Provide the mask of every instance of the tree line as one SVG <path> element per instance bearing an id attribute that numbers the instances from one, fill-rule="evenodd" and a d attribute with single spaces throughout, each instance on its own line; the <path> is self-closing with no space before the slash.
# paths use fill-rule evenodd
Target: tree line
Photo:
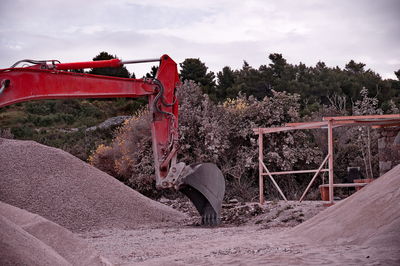
<path id="1" fill-rule="evenodd" d="M 282 54 L 269 54 L 265 65 L 255 69 L 245 61 L 239 70 L 226 66 L 214 74 L 199 58 L 188 58 L 179 64 L 182 86 L 179 90 L 181 159 L 186 162 L 216 162 L 228 180 L 227 193 L 233 195 L 239 195 L 249 200 L 256 191 L 257 142 L 251 128 L 276 126 L 291 122 L 319 120 L 324 116 L 399 113 L 400 93 L 400 70 L 395 72 L 397 79 L 384 79 L 364 64 L 352 60 L 342 69 L 338 67 L 327 67 L 325 63 L 319 62 L 314 66 L 288 64 Z M 150 121 L 146 118 L 135 120 L 145 114 L 146 99 L 129 99 L 119 98 L 86 100 L 74 99 L 33 101 L 9 106 L 0 110 L 0 137 L 34 140 L 46 145 L 63 149 L 84 160 L 88 160 L 98 167 L 143 193 L 151 195 L 154 190 L 151 140 L 148 134 L 136 143 L 138 129 L 143 126 L 139 121 Z M 288 132 L 277 134 L 270 138 L 265 156 L 269 168 L 273 171 L 303 169 L 305 165 L 316 169 L 326 153 L 326 132 L 313 131 L 309 132 Z M 376 133 L 356 128 L 337 130 L 339 145 L 335 145 L 335 179 L 340 180 L 346 176 L 347 166 L 361 166 L 363 176 L 378 176 L 378 154 Z M 88 132 L 86 128 L 100 123 L 112 116 L 137 114 L 119 130 L 113 128 Z M 89 70 L 85 73 L 131 78 L 137 77 L 123 66 L 119 68 L 102 68 Z M 281 179 L 281 185 L 295 197 L 299 187 L 307 186 L 303 178 L 289 176 Z M 101 52 L 92 60 L 104 60 L 118 58 L 106 52 Z M 150 71 L 143 76 L 155 78 L 158 66 L 152 66 Z M 274 191 L 271 184 L 266 184 L 267 191 Z M 131 166 L 131 160 L 138 162 Z"/>
<path id="2" fill-rule="evenodd" d="M 227 99 L 237 97 L 240 92 L 247 95 L 252 95 L 258 99 L 273 95 L 272 91 L 295 93 L 300 95 L 302 111 L 307 115 L 317 110 L 319 106 L 336 104 L 338 97 L 347 99 L 343 106 L 351 113 L 353 102 L 361 99 L 360 91 L 366 89 L 370 97 L 376 97 L 379 102 L 379 106 L 385 113 L 391 105 L 400 106 L 400 69 L 394 72 L 398 80 L 384 79 L 377 73 L 370 69 L 366 69 L 366 64 L 350 60 L 343 69 L 338 67 L 328 67 L 322 60 L 314 66 L 307 66 L 303 63 L 291 64 L 280 53 L 273 53 L 268 56 L 269 62 L 256 68 L 252 67 L 245 61 L 240 69 L 233 69 L 229 66 L 224 67 L 216 73 L 209 71 L 205 63 L 198 58 L 188 58 L 179 64 L 181 81 L 191 80 L 199 84 L 204 92 L 215 102 L 223 102 Z M 89 70 L 89 73 L 94 74 L 135 78 L 135 74 L 128 71 L 125 67 L 115 69 L 109 68 Z M 106 52 L 102 52 L 92 60 L 101 60 L 118 58 Z M 145 74 L 145 77 L 155 77 L 157 66 L 152 66 L 151 71 Z"/>
<path id="3" fill-rule="evenodd" d="M 248 95 L 252 95 L 259 99 L 272 95 L 271 91 L 295 93 L 301 96 L 302 111 L 309 113 L 316 111 L 320 105 L 332 105 L 338 97 L 347 98 L 345 108 L 351 112 L 352 104 L 356 101 L 361 99 L 360 91 L 365 88 L 371 97 L 376 97 L 379 101 L 379 107 L 385 112 L 393 105 L 400 106 L 400 70 L 394 72 L 398 80 L 384 79 L 377 73 L 370 69 L 366 69 L 366 65 L 352 60 L 346 64 L 344 69 L 337 67 L 327 67 L 324 62 L 319 62 L 314 66 L 307 66 L 302 63 L 296 65 L 288 63 L 282 54 L 274 53 L 268 56 L 270 63 L 262 65 L 257 69 L 252 67 L 245 60 L 241 69 L 234 70 L 230 67 L 226 66 L 216 74 L 208 70 L 207 66 L 198 58 L 185 59 L 181 64 L 181 80 L 193 80 L 201 85 L 203 92 L 208 94 L 215 102 L 222 102 L 228 98 L 235 98 L 240 92 Z"/>

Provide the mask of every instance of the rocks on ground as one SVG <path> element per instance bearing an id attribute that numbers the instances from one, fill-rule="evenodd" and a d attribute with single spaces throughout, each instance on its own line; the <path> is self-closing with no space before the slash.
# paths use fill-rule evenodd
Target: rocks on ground
<path id="1" fill-rule="evenodd" d="M 257 224 L 265 228 L 274 227 L 293 227 L 316 215 L 325 208 L 321 201 L 305 201 L 301 202 L 295 201 L 290 201 L 286 202 L 282 201 L 268 201 L 263 205 L 256 203 L 246 202 L 248 203 L 240 202 L 234 198 L 228 202 L 222 205 L 221 220 L 223 225 L 234 225 Z M 197 211 L 191 202 L 187 198 L 183 197 L 175 199 L 169 199 L 162 197 L 159 201 L 164 204 L 170 206 L 175 209 L 185 213 L 190 217 L 189 223 L 196 225 L 200 225 L 200 217 Z"/>
<path id="2" fill-rule="evenodd" d="M 98 129 L 104 129 L 113 128 L 119 126 L 120 126 L 128 119 L 132 117 L 130 116 L 115 116 L 117 117 L 112 117 L 99 124 L 98 125 L 87 128 L 86 131 L 94 131 Z"/>

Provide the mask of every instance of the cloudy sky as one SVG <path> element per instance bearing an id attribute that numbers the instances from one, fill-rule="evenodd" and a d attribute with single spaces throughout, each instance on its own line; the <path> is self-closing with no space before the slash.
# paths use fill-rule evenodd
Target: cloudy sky
<path id="1" fill-rule="evenodd" d="M 57 59 L 63 62 L 84 61 L 90 60 L 101 51 L 106 51 L 125 60 L 158 57 L 167 52 L 177 63 L 182 62 L 186 58 L 200 58 L 213 72 L 220 71 L 226 64 L 235 69 L 240 68 L 245 60 L 254 67 L 269 63 L 268 57 L 269 53 L 282 53 L 289 63 L 296 64 L 302 62 L 308 65 L 314 65 L 319 61 L 323 61 L 329 66 L 338 66 L 342 68 L 351 59 L 362 62 L 385 78 L 395 78 L 394 71 L 400 69 L 400 0 L 394 0 L 264 0 L 148 0 L 85 0 L 81 1 L 69 0 L 0 0 L 0 68 L 6 68 L 21 59 Z M 150 65 L 137 65 L 128 68 L 139 76 L 150 70 Z"/>

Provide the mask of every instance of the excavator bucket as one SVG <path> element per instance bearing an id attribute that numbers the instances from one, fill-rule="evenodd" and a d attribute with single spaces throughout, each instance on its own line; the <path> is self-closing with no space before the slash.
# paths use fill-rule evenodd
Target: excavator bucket
<path id="1" fill-rule="evenodd" d="M 215 164 L 209 163 L 203 163 L 201 164 L 197 164 L 189 165 L 190 170 L 187 175 L 183 176 L 180 182 L 179 190 L 189 198 L 192 202 L 202 217 L 202 225 L 218 225 L 221 221 L 221 208 L 225 190 L 225 181 L 221 171 Z"/>

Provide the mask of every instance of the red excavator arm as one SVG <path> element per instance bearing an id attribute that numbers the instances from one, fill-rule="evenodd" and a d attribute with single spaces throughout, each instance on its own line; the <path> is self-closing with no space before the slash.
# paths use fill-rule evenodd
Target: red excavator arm
<path id="1" fill-rule="evenodd" d="M 152 114 L 151 128 L 157 188 L 168 188 L 173 187 L 182 192 L 190 198 L 203 218 L 202 222 L 206 224 L 215 224 L 220 222 L 220 211 L 225 189 L 225 183 L 221 171 L 213 164 L 207 163 L 203 164 L 187 165 L 182 162 L 176 163 L 178 147 L 178 102 L 176 96 L 176 89 L 180 82 L 176 64 L 168 55 L 164 55 L 159 59 L 124 61 L 118 59 L 71 63 L 61 63 L 55 60 L 40 61 L 30 60 L 21 60 L 8 69 L 0 69 L 0 107 L 20 102 L 41 99 L 79 98 L 103 98 L 148 96 L 150 113 Z M 152 62 L 160 61 L 158 71 L 154 79 L 147 78 L 139 79 L 113 77 L 71 72 L 65 70 L 92 68 L 119 67 L 125 64 Z M 21 63 L 29 63 L 29 66 L 21 67 L 15 67 Z"/>
<path id="2" fill-rule="evenodd" d="M 153 114 L 152 127 L 153 149 L 155 160 L 157 183 L 167 176 L 171 159 L 176 155 L 178 135 L 178 105 L 175 94 L 175 89 L 180 83 L 176 64 L 169 56 L 165 55 L 158 59 L 143 61 L 161 61 L 156 79 L 133 79 L 68 72 L 62 70 L 108 67 L 119 67 L 126 63 L 138 62 L 137 61 L 123 62 L 118 59 L 63 64 L 53 61 L 49 62 L 43 61 L 39 62 L 29 60 L 25 61 L 36 63 L 32 66 L 20 68 L 1 69 L 1 81 L 0 107 L 20 102 L 39 99 L 78 98 L 104 98 L 149 96 L 149 105 Z"/>

